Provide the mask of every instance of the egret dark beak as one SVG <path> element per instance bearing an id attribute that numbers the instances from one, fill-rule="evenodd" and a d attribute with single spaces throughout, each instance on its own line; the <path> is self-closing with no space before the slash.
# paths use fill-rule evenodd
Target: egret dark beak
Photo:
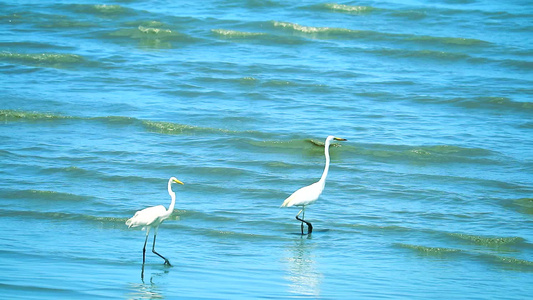
<path id="1" fill-rule="evenodd" d="M 334 140 L 339 141 L 347 141 L 347 139 L 334 137 Z"/>

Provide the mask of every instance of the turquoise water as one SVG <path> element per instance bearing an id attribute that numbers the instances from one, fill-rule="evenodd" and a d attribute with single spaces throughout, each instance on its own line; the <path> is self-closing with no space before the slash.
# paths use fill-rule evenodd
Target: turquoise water
<path id="1" fill-rule="evenodd" d="M 5 299 L 154 299 L 195 298 L 244 299 L 257 298 L 388 299 L 527 299 L 533 292 L 533 109 L 532 94 L 533 46 L 533 7 L 529 1 L 485 1 L 479 0 L 322 2 L 318 1 L 117 1 L 101 2 L 81 1 L 0 1 L 0 253 L 1 293 Z M 173 187 L 177 194 L 176 211 L 159 229 L 157 250 L 172 262 L 170 268 L 148 250 L 143 280 L 141 276 L 144 231 L 128 229 L 124 222 L 143 207 L 171 203 L 165 186 L 172 175 L 186 184 Z M 319 179 L 324 166 L 323 141 L 329 134 L 349 139 L 331 146 L 331 165 L 326 188 L 320 199 L 306 210 L 306 218 L 315 226 L 311 236 L 299 236 L 300 225 L 294 218 L 299 209 L 278 207 L 292 192 Z"/>

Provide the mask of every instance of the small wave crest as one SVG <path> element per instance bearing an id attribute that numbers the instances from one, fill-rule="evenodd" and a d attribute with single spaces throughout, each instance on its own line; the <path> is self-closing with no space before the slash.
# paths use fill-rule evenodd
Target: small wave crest
<path id="1" fill-rule="evenodd" d="M 460 239 L 462 241 L 464 241 L 478 245 L 488 246 L 491 247 L 515 245 L 525 242 L 525 239 L 518 237 L 487 237 L 475 235 L 471 235 L 458 233 L 450 233 L 449 236 Z"/>
<path id="2" fill-rule="evenodd" d="M 495 264 L 507 269 L 518 271 L 533 272 L 533 262 L 528 260 L 511 257 L 497 255 L 487 254 L 483 254 L 479 256 L 487 262 Z"/>
<path id="3" fill-rule="evenodd" d="M 417 245 L 400 243 L 396 243 L 395 246 L 401 248 L 409 249 L 414 251 L 418 254 L 424 256 L 434 256 L 441 257 L 456 254 L 472 259 L 472 258 L 484 261 L 491 264 L 499 266 L 503 268 L 518 271 L 533 272 L 533 262 L 523 259 L 513 257 L 497 255 L 483 252 L 462 250 L 458 249 L 439 247 L 432 247 Z"/>
<path id="4" fill-rule="evenodd" d="M 397 243 L 396 246 L 402 248 L 413 250 L 417 253 L 420 254 L 424 255 L 437 256 L 449 254 L 454 253 L 459 253 L 463 251 L 462 250 L 442 247 L 432 247 L 417 245 L 407 244 L 401 243 Z"/>
<path id="5" fill-rule="evenodd" d="M 159 28 L 151 27 L 144 27 L 146 26 L 139 25 L 138 28 L 139 31 L 143 33 L 150 34 L 163 35 L 168 34 L 172 34 L 172 30 L 168 29 Z"/>
<path id="6" fill-rule="evenodd" d="M 117 116 L 107 116 L 103 117 L 94 117 L 89 119 L 93 120 L 97 120 L 110 125 L 134 125 L 140 123 L 142 123 L 139 119 L 131 117 Z"/>
<path id="7" fill-rule="evenodd" d="M 113 17 L 128 14 L 133 14 L 134 12 L 133 10 L 117 4 L 72 4 L 61 7 L 78 13 L 99 15 L 107 17 Z"/>
<path id="8" fill-rule="evenodd" d="M 87 176 L 94 175 L 95 172 L 90 171 L 85 169 L 74 166 L 71 166 L 67 167 L 56 167 L 42 168 L 41 172 L 47 175 L 62 173 L 71 175 L 73 177 Z"/>
<path id="9" fill-rule="evenodd" d="M 451 145 L 427 145 L 421 146 L 368 144 L 370 145 L 361 145 L 350 150 L 362 155 L 368 156 L 374 159 L 387 159 L 408 160 L 432 163 L 463 162 L 490 163 L 496 163 L 489 157 L 493 155 L 493 152 L 482 148 L 468 148 Z"/>
<path id="10" fill-rule="evenodd" d="M 414 9 L 404 10 L 381 8 L 371 6 L 357 5 L 351 5 L 335 3 L 322 3 L 324 4 L 313 5 L 308 8 L 314 10 L 327 12 L 340 13 L 350 15 L 364 15 L 378 12 L 390 15 L 390 16 L 402 18 L 412 20 L 418 20 L 426 18 L 428 16 L 428 12 L 424 10 L 418 10 Z"/>
<path id="11" fill-rule="evenodd" d="M 233 30 L 221 29 L 212 29 L 211 32 L 212 32 L 219 36 L 227 38 L 247 38 L 254 37 L 263 36 L 267 35 L 265 33 L 255 32 L 246 32 Z"/>
<path id="12" fill-rule="evenodd" d="M 74 54 L 50 53 L 22 53 L 4 52 L 0 52 L 0 60 L 4 60 L 12 63 L 45 67 L 57 68 L 61 68 L 76 64 L 84 63 L 86 61 L 82 56 Z"/>
<path id="13" fill-rule="evenodd" d="M 230 133 L 233 131 L 223 129 L 211 128 L 188 125 L 169 122 L 155 121 L 142 121 L 143 126 L 149 131 L 154 132 L 166 134 L 190 134 L 213 133 Z"/>
<path id="14" fill-rule="evenodd" d="M 441 61 L 466 61 L 470 62 L 483 61 L 483 59 L 479 58 L 474 58 L 467 54 L 458 52 L 439 51 L 431 50 L 412 50 L 402 49 L 384 48 L 373 50 L 368 51 L 376 55 L 392 57 L 399 58 L 422 59 L 429 59 Z"/>
<path id="15" fill-rule="evenodd" d="M 313 143 L 312 140 L 298 139 L 294 139 L 292 140 L 283 141 L 277 140 L 266 140 L 260 141 L 252 140 L 248 142 L 253 146 L 256 146 L 262 148 L 278 148 L 285 151 L 291 151 L 295 149 L 310 148 L 316 146 L 321 146 L 317 142 Z"/>
<path id="16" fill-rule="evenodd" d="M 95 9 L 93 10 L 95 10 L 102 13 L 111 14 L 116 14 L 125 10 L 122 6 L 118 5 L 96 4 L 98 5 L 91 6 Z"/>
<path id="17" fill-rule="evenodd" d="M 247 135 L 257 137 L 261 136 L 270 137 L 267 133 L 251 130 L 243 131 L 239 131 L 220 128 L 215 128 L 196 126 L 192 125 L 161 121 L 154 121 L 138 119 L 133 117 L 117 116 L 89 117 L 85 117 L 67 116 L 55 113 L 38 112 L 14 110 L 0 110 L 0 121 L 6 122 L 25 121 L 55 121 L 68 119 L 73 120 L 96 121 L 101 122 L 109 126 L 140 126 L 150 132 L 166 134 L 172 134 L 176 135 L 183 134 L 193 135 L 198 134 L 218 134 Z M 244 81 L 252 81 L 256 79 L 245 78 Z"/>
<path id="18" fill-rule="evenodd" d="M 70 221 L 74 220 L 78 220 L 88 222 L 93 222 L 101 224 L 103 223 L 112 224 L 118 224 L 123 225 L 128 218 L 126 217 L 97 216 L 95 216 L 86 214 L 76 213 L 57 212 L 51 211 L 22 211 L 8 210 L 0 209 L 0 216 L 6 217 L 29 218 L 34 219 L 55 220 Z"/>
<path id="19" fill-rule="evenodd" d="M 186 34 L 164 27 L 164 24 L 158 21 L 141 21 L 143 22 L 131 23 L 126 23 L 127 27 L 119 29 L 115 31 L 106 34 L 104 37 L 118 43 L 132 42 L 137 42 L 139 47 L 145 48 L 164 49 L 171 49 L 178 45 L 188 44 L 196 41 L 196 39 Z"/>
<path id="20" fill-rule="evenodd" d="M 459 98 L 451 100 L 454 102 L 469 108 L 505 108 L 514 109 L 522 111 L 533 111 L 533 102 L 518 102 L 506 97 L 479 97 L 471 99 Z"/>
<path id="21" fill-rule="evenodd" d="M 357 32 L 352 30 L 343 28 L 323 27 L 306 26 L 288 22 L 273 21 L 272 24 L 274 27 L 286 29 L 301 33 L 310 34 L 335 34 L 339 35 L 353 33 Z"/>
<path id="22" fill-rule="evenodd" d="M 90 120 L 99 121 L 108 125 L 134 125 L 142 123 L 139 119 L 131 117 L 117 116 L 89 117 L 88 118 L 71 116 L 62 115 L 57 113 L 41 112 L 30 111 L 12 110 L 0 110 L 0 120 L 4 122 L 28 121 L 48 121 L 71 120 Z"/>
<path id="23" fill-rule="evenodd" d="M 377 41 L 392 41 L 398 43 L 416 44 L 426 46 L 434 46 L 441 50 L 442 46 L 456 48 L 485 47 L 492 43 L 477 39 L 457 37 L 446 37 L 409 34 L 392 33 L 368 30 L 360 30 L 344 28 L 306 26 L 295 23 L 276 21 L 271 21 L 272 26 L 286 30 L 312 38 L 321 39 L 365 39 Z M 484 62 L 485 60 L 481 58 L 475 58 L 461 52 L 455 52 L 431 50 L 418 50 L 390 49 L 385 48 L 376 50 L 367 50 L 374 53 L 388 56 L 407 57 L 416 57 L 437 58 L 445 60 L 451 60 L 468 59 L 474 62 Z"/>
<path id="24" fill-rule="evenodd" d="M 91 198 L 89 197 L 68 193 L 44 190 L 36 190 L 30 189 L 28 190 L 17 190 L 7 191 L 2 193 L 2 197 L 9 199 L 32 199 L 50 201 L 71 201 L 73 202 L 90 200 Z"/>
<path id="25" fill-rule="evenodd" d="M 410 249 L 420 254 L 429 255 L 442 255 L 452 253 L 458 253 L 462 251 L 458 249 L 447 248 L 441 247 L 431 247 L 416 245 L 397 243 L 395 245 L 401 248 Z"/>
<path id="26" fill-rule="evenodd" d="M 227 135 L 237 135 L 242 137 L 244 135 L 257 137 L 262 136 L 271 136 L 263 132 L 255 131 L 251 130 L 241 131 L 219 128 L 205 127 L 161 121 L 154 121 L 144 120 L 140 122 L 147 131 L 152 132 L 164 134 L 179 135 L 181 134 L 186 135 L 207 135 L 211 134 L 220 135 L 220 134 Z"/>
<path id="27" fill-rule="evenodd" d="M 323 8 L 323 9 L 335 12 L 345 13 L 352 14 L 360 14 L 369 13 L 378 9 L 375 8 L 370 6 L 353 5 L 349 5 L 333 3 L 326 3 L 324 4 L 318 5 L 319 8 Z"/>
<path id="28" fill-rule="evenodd" d="M 58 114 L 53 113 L 33 112 L 29 111 L 9 110 L 0 110 L 0 119 L 5 122 L 16 121 L 52 121 L 57 120 L 70 119 L 74 117 L 65 116 Z"/>
<path id="29" fill-rule="evenodd" d="M 424 103 L 448 104 L 469 109 L 476 109 L 493 110 L 499 113 L 502 109 L 507 110 L 525 113 L 533 112 L 533 102 L 527 102 L 515 101 L 511 98 L 505 97 L 482 96 L 480 97 L 466 98 L 462 97 L 454 98 L 413 98 L 414 101 Z"/>
<path id="30" fill-rule="evenodd" d="M 491 44 L 486 41 L 482 40 L 469 38 L 453 37 L 448 37 L 426 36 L 420 36 L 412 35 L 414 36 L 407 35 L 406 40 L 416 41 L 418 42 L 431 44 L 432 43 L 437 43 L 449 45 L 466 46 L 486 46 Z"/>

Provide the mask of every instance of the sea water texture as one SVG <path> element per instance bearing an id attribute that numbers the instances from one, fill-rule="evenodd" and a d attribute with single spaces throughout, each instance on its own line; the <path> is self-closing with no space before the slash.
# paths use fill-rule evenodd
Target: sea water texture
<path id="1" fill-rule="evenodd" d="M 116 0 L 106 1 L 0 1 L 0 296 L 5 299 L 270 299 L 300 298 L 321 299 L 528 299 L 533 293 L 533 76 L 533 6 L 530 1 L 448 0 L 424 1 L 279 1 L 275 0 L 169 1 Z M 141 279 L 144 230 L 127 228 L 124 222 L 139 210 L 153 205 L 170 205 L 166 182 L 173 175 L 185 183 L 173 187 L 177 195 L 175 210 L 159 229 L 156 250 L 171 261 L 171 268 L 152 252 L 149 239 L 144 275 Z M 296 208 L 280 208 L 281 203 L 294 191 L 319 179 L 324 167 L 324 139 L 332 134 L 349 140 L 331 145 L 331 165 L 324 193 L 304 214 L 314 227 L 313 234 L 301 236 Z"/>

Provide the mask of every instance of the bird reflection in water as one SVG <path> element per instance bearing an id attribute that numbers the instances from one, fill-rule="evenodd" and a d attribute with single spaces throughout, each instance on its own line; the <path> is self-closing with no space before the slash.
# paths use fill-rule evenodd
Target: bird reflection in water
<path id="1" fill-rule="evenodd" d="M 150 277 L 149 283 L 146 283 L 144 279 L 142 279 L 142 283 L 130 283 L 130 289 L 132 292 L 128 295 L 127 299 L 161 299 L 165 298 L 162 293 L 160 286 L 154 283 L 154 279 L 161 276 L 168 274 L 169 272 L 168 270 L 164 270 L 164 271 L 156 273 L 151 274 Z M 143 273 L 144 271 L 144 265 L 143 267 Z"/>
<path id="2" fill-rule="evenodd" d="M 289 291 L 292 293 L 305 296 L 311 296 L 316 297 L 320 296 L 320 288 L 323 275 L 318 271 L 315 259 L 314 250 L 316 244 L 312 242 L 311 236 L 307 236 L 307 238 L 302 237 L 296 241 L 285 251 L 286 255 L 284 259 L 287 264 L 287 275 L 284 277 L 289 280 Z"/>

